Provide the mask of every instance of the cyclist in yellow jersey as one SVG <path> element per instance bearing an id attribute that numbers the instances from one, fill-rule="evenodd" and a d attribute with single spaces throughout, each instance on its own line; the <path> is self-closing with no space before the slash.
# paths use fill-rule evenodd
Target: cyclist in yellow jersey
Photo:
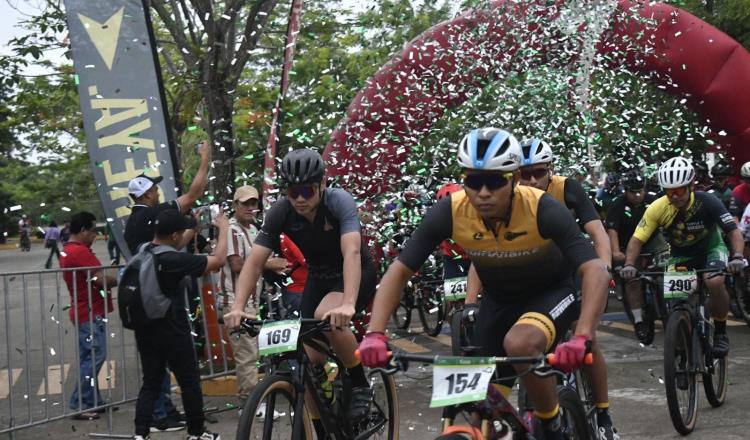
<path id="1" fill-rule="evenodd" d="M 533 356 L 551 349 L 577 319 L 575 335 L 567 342 L 557 345 L 555 352 L 561 360 L 560 367 L 568 371 L 580 367 L 592 340 L 604 307 L 609 276 L 604 262 L 596 256 L 592 246 L 582 235 L 569 211 L 551 196 L 531 187 L 518 185 L 518 170 L 522 154 L 518 141 L 506 131 L 493 128 L 473 130 L 465 136 L 458 149 L 458 162 L 465 172 L 464 191 L 455 192 L 437 202 L 426 214 L 395 262 L 391 265 L 381 281 L 375 298 L 368 332 L 360 345 L 362 362 L 369 366 L 383 366 L 387 361 L 387 338 L 384 333 L 389 317 L 398 304 L 403 287 L 439 243 L 450 237 L 466 251 L 484 288 L 484 293 L 471 344 L 482 348 L 479 354 L 487 356 Z M 522 379 L 527 389 L 546 439 L 563 439 L 554 379 L 525 375 Z M 572 275 L 576 272 L 583 277 L 582 302 L 577 302 Z M 499 369 L 499 376 L 513 375 L 514 369 Z M 516 372 L 526 371 L 527 365 L 516 366 Z"/>
<path id="2" fill-rule="evenodd" d="M 611 267 L 612 253 L 609 239 L 597 210 L 580 183 L 576 180 L 554 174 L 552 167 L 554 156 L 552 149 L 544 140 L 533 138 L 521 142 L 523 156 L 520 171 L 520 184 L 530 186 L 546 192 L 567 207 L 592 240 L 598 257 Z M 613 425 L 609 409 L 607 374 L 607 368 L 602 351 L 594 338 L 592 351 L 596 361 L 590 366 L 584 366 L 584 372 L 591 383 L 594 399 L 596 403 L 599 431 L 598 435 L 601 440 L 618 440 L 619 436 Z"/>
<path id="3" fill-rule="evenodd" d="M 720 271 L 726 268 L 733 273 L 741 273 L 746 265 L 743 254 L 744 240 L 731 215 L 720 200 L 711 194 L 693 190 L 695 174 L 694 167 L 688 159 L 676 157 L 663 162 L 658 171 L 658 180 L 666 195 L 658 199 L 647 208 L 627 246 L 625 264 L 620 272 L 623 279 L 633 279 L 637 274 L 635 263 L 643 245 L 660 226 L 663 230 L 666 238 L 670 245 L 672 256 L 670 266 L 676 265 L 685 266 L 689 269 L 701 269 L 708 268 Z M 725 357 L 729 350 L 729 341 L 726 331 L 726 321 L 729 310 L 729 298 L 724 282 L 724 276 L 712 276 L 704 274 L 705 284 L 710 293 L 709 307 L 715 326 L 713 352 L 716 357 Z M 728 235 L 733 253 L 727 264 L 728 251 L 722 239 L 719 227 Z"/>

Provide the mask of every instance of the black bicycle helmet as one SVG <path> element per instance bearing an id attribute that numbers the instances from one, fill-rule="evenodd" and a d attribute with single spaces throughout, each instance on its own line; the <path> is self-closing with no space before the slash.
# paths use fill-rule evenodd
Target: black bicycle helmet
<path id="1" fill-rule="evenodd" d="M 292 185 L 308 184 L 321 182 L 325 172 L 325 164 L 321 156 L 317 151 L 310 149 L 299 149 L 288 152 L 285 156 L 282 161 L 280 172 L 281 176 L 287 184 Z"/>
<path id="2" fill-rule="evenodd" d="M 711 170 L 711 174 L 713 178 L 722 177 L 729 177 L 732 173 L 731 165 L 727 162 L 722 160 L 717 162 L 712 166 Z"/>
<path id="3" fill-rule="evenodd" d="M 644 188 L 645 184 L 645 180 L 639 171 L 635 170 L 631 170 L 623 174 L 622 181 L 623 185 L 626 190 L 639 190 Z"/>
<path id="4" fill-rule="evenodd" d="M 621 181 L 620 176 L 618 173 L 614 172 L 609 172 L 606 177 L 605 181 L 607 186 L 619 186 Z"/>

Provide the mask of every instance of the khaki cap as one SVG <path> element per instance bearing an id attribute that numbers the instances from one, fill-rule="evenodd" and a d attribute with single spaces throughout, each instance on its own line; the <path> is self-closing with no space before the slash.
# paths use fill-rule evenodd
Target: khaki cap
<path id="1" fill-rule="evenodd" d="M 235 191 L 233 201 L 238 202 L 244 202 L 250 199 L 259 199 L 259 194 L 256 188 L 252 186 L 246 185 L 241 187 L 240 187 Z"/>

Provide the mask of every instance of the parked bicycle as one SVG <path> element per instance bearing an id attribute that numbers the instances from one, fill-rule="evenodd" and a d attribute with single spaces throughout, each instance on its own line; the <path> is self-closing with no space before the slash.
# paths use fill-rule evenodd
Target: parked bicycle
<path id="1" fill-rule="evenodd" d="M 664 296 L 669 312 L 664 338 L 664 381 L 669 413 L 674 427 L 681 435 L 688 435 L 696 426 L 698 407 L 698 376 L 702 378 L 703 386 L 708 402 L 714 407 L 720 406 L 726 401 L 728 357 L 716 358 L 712 354 L 713 328 L 706 305 L 707 295 L 702 275 L 708 273 L 712 276 L 731 275 L 727 272 L 718 272 L 714 269 L 701 269 L 692 271 L 662 272 L 642 272 L 641 276 L 664 276 Z"/>
<path id="2" fill-rule="evenodd" d="M 425 333 L 431 336 L 439 334 L 442 328 L 445 316 L 445 305 L 443 299 L 443 283 L 442 278 L 420 272 L 414 275 L 405 288 L 398 307 L 393 313 L 392 318 L 397 328 L 404 329 L 409 327 L 412 317 L 412 311 L 416 309 Z"/>
<path id="3" fill-rule="evenodd" d="M 553 369 L 554 355 L 544 355 L 525 357 L 453 357 L 399 353 L 391 353 L 391 360 L 389 366 L 383 369 L 374 369 L 384 374 L 393 374 L 399 371 L 408 371 L 410 362 L 417 362 L 421 364 L 433 364 L 433 390 L 431 406 L 443 406 L 443 432 L 453 432 L 456 421 L 463 418 L 479 431 L 482 439 L 511 439 L 534 438 L 534 415 L 530 403 L 524 399 L 517 411 L 496 387 L 489 384 L 508 379 L 496 377 L 496 368 L 500 366 L 520 364 L 529 364 L 528 370 L 512 377 L 516 378 L 529 374 L 534 374 L 540 377 L 563 376 L 563 373 Z M 586 439 L 590 438 L 583 408 L 576 392 L 568 386 L 558 385 L 557 390 L 564 431 L 569 439 Z M 587 362 L 591 363 L 591 357 L 587 355 Z"/>
<path id="4" fill-rule="evenodd" d="M 242 331 L 258 336 L 262 351 L 266 348 L 266 376 L 257 386 L 246 402 L 241 415 L 236 436 L 237 440 L 256 439 L 313 439 L 313 429 L 311 414 L 317 414 L 327 437 L 336 440 L 363 440 L 368 438 L 397 440 L 399 432 L 399 408 L 395 382 L 390 375 L 383 373 L 370 375 L 375 397 L 370 414 L 356 422 L 348 419 L 347 413 L 352 397 L 351 381 L 342 363 L 325 340 L 323 333 L 331 330 L 328 321 L 312 319 L 273 321 L 242 320 Z M 323 384 L 302 344 L 325 354 L 335 366 Z M 326 395 L 326 391 L 332 392 L 332 396 Z"/>

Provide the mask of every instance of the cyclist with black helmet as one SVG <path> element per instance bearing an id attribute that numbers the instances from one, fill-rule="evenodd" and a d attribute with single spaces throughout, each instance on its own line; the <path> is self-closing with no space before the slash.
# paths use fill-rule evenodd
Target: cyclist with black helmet
<path id="1" fill-rule="evenodd" d="M 633 170 L 623 174 L 623 183 L 625 194 L 617 198 L 608 211 L 605 223 L 610 240 L 613 254 L 614 266 L 622 266 L 625 262 L 626 257 L 625 253 L 627 245 L 648 206 L 656 200 L 655 194 L 647 193 L 645 186 L 646 182 L 640 172 Z M 648 339 L 648 329 L 646 324 L 643 320 L 643 308 L 644 301 L 641 283 L 636 280 L 630 280 L 625 283 L 625 296 L 632 311 L 635 333 L 638 340 L 647 345 L 653 342 Z M 666 244 L 660 234 L 654 234 L 644 248 L 644 252 L 655 252 L 667 249 Z M 644 268 L 647 262 L 642 258 L 638 258 L 635 263 L 636 267 L 640 269 Z"/>
<path id="2" fill-rule="evenodd" d="M 548 143 L 538 138 L 532 138 L 522 142 L 521 147 L 523 154 L 520 170 L 520 184 L 530 186 L 546 192 L 569 209 L 582 228 L 592 239 L 598 257 L 611 267 L 612 263 L 612 253 L 608 237 L 598 213 L 578 180 L 553 174 L 554 153 Z M 586 366 L 584 370 L 592 385 L 598 411 L 597 416 L 601 433 L 598 433 L 603 440 L 615 440 L 619 438 L 613 425 L 609 410 L 607 375 L 607 369 L 604 357 L 598 344 L 593 344 L 595 360 L 593 366 Z"/>
<path id="3" fill-rule="evenodd" d="M 567 371 L 581 367 L 587 349 L 591 344 L 605 304 L 608 275 L 604 262 L 597 258 L 592 246 L 581 234 L 568 209 L 548 194 L 530 187 L 517 184 L 522 151 L 517 140 L 507 131 L 494 128 L 475 129 L 464 137 L 458 148 L 458 163 L 465 170 L 464 190 L 450 194 L 431 207 L 398 257 L 381 280 L 374 303 L 368 332 L 360 345 L 361 360 L 368 366 L 383 366 L 388 361 L 386 327 L 389 318 L 398 305 L 403 287 L 440 242 L 450 237 L 466 251 L 484 289 L 471 345 L 480 347 L 480 356 L 533 356 L 551 349 L 569 329 L 573 321 L 579 319 L 574 335 L 569 341 L 557 345 L 558 365 Z M 555 382 L 526 374 L 523 379 L 546 439 L 563 439 Z M 580 306 L 574 292 L 573 275 L 576 271 L 583 279 L 583 296 Z M 499 369 L 500 376 L 517 374 L 526 369 L 527 365 L 519 365 L 516 370 Z M 504 392 L 509 392 L 512 381 L 506 382 Z"/>
<path id="4" fill-rule="evenodd" d="M 693 166 L 695 171 L 694 184 L 694 190 L 699 191 L 708 191 L 712 183 L 709 174 L 709 170 L 708 166 L 706 162 L 702 160 L 698 160 L 693 162 Z"/>
<path id="5" fill-rule="evenodd" d="M 329 319 L 332 329 L 327 335 L 335 351 L 346 367 L 353 382 L 353 394 L 349 411 L 350 418 L 356 422 L 368 414 L 373 394 L 362 366 L 354 354 L 357 342 L 350 328 L 350 321 L 355 312 L 363 311 L 372 299 L 376 285 L 376 273 L 371 256 L 363 241 L 356 203 L 350 193 L 340 188 L 327 188 L 324 178 L 325 164 L 320 154 L 310 148 L 290 151 L 282 160 L 280 175 L 286 185 L 286 196 L 279 198 L 268 211 L 253 246 L 253 251 L 247 259 L 236 282 L 236 299 L 230 313 L 223 316 L 229 328 L 238 328 L 242 318 L 254 318 L 243 311 L 249 298 L 255 299 L 256 287 L 265 263 L 274 248 L 278 248 L 281 234 L 286 234 L 301 250 L 309 270 L 302 297 L 301 318 Z M 316 363 L 323 364 L 326 360 L 320 353 L 309 352 L 309 357 Z"/>
<path id="6" fill-rule="evenodd" d="M 731 203 L 733 186 L 729 183 L 729 178 L 732 173 L 731 166 L 726 160 L 719 160 L 712 166 L 711 171 L 712 183 L 707 192 L 712 194 L 721 200 L 727 209 L 730 209 Z"/>
<path id="7" fill-rule="evenodd" d="M 716 197 L 705 192 L 694 190 L 695 171 L 690 160 L 682 157 L 674 157 L 663 163 L 657 173 L 660 185 L 665 191 L 666 195 L 658 199 L 647 208 L 627 246 L 625 264 L 619 272 L 623 279 L 630 280 L 637 275 L 636 261 L 641 252 L 643 244 L 647 242 L 656 230 L 661 227 L 670 246 L 672 256 L 669 266 L 684 266 L 690 269 L 714 269 L 719 272 L 726 268 L 733 273 L 741 273 L 745 266 L 743 251 L 744 247 L 743 237 L 731 215 Z M 729 310 L 729 296 L 724 283 L 724 276 L 706 273 L 704 279 L 711 298 L 709 305 L 715 328 L 713 347 L 714 357 L 725 357 L 729 350 L 729 339 L 726 333 L 726 321 Z M 732 248 L 731 258 L 727 264 L 728 252 L 721 235 L 720 230 L 727 235 Z"/>
<path id="8" fill-rule="evenodd" d="M 606 217 L 606 214 L 613 201 L 623 193 L 621 185 L 621 180 L 620 175 L 616 172 L 609 172 L 605 179 L 604 187 L 599 188 L 596 195 L 596 199 L 597 209 L 602 219 Z"/>

